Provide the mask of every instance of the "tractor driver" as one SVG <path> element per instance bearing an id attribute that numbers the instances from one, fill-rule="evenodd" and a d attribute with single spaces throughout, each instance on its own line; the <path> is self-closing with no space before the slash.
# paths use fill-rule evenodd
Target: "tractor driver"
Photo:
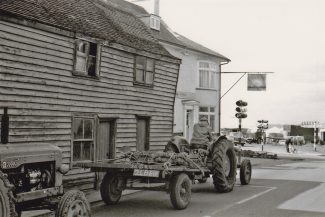
<path id="1" fill-rule="evenodd" d="M 191 148 L 198 149 L 198 148 L 203 149 L 207 149 L 209 145 L 212 140 L 212 130 L 210 126 L 209 125 L 208 120 L 206 116 L 202 116 L 199 121 L 199 122 L 194 125 L 193 129 L 193 133 L 191 141 Z"/>

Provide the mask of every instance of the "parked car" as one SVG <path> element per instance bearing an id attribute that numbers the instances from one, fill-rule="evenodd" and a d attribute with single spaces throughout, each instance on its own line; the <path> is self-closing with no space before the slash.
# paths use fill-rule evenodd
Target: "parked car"
<path id="1" fill-rule="evenodd" d="M 236 145 L 240 144 L 240 145 L 244 146 L 245 142 L 246 144 L 246 139 L 244 138 L 242 133 L 240 132 L 230 132 L 227 138 L 230 140 Z"/>
<path id="2" fill-rule="evenodd" d="M 246 138 L 246 143 L 250 144 L 254 143 L 258 143 L 258 140 L 256 138 L 248 137 L 250 138 Z"/>

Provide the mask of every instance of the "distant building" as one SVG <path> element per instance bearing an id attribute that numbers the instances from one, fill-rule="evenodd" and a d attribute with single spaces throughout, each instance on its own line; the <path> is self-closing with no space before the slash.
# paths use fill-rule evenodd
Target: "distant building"
<path id="1" fill-rule="evenodd" d="M 284 127 L 287 132 L 288 132 L 288 136 L 303 136 L 306 143 L 310 143 L 314 142 L 314 128 L 308 128 L 302 127 L 298 125 L 287 125 Z M 316 135 L 318 135 L 319 129 L 320 128 L 316 128 Z M 317 139 L 318 141 L 318 138 Z"/>
<path id="2" fill-rule="evenodd" d="M 319 133 L 320 141 L 322 141 L 324 145 L 325 139 L 325 129 L 323 128 L 319 130 Z"/>

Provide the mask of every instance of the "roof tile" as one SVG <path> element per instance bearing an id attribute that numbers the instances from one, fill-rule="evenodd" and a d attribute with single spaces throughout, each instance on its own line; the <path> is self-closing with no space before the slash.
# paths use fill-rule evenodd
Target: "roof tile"
<path id="1" fill-rule="evenodd" d="M 144 24 L 140 20 L 130 13 L 121 10 L 100 0 L 0 0 L 0 12 L 9 15 L 37 21 L 45 24 L 55 26 L 64 29 L 83 34 L 88 36 L 116 42 L 133 48 L 167 56 L 171 56 L 157 41 L 151 34 Z"/>

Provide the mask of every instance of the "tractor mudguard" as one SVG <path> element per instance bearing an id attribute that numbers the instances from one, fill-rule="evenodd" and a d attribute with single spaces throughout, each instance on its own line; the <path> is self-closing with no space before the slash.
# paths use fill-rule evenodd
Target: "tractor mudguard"
<path id="1" fill-rule="evenodd" d="M 227 137 L 223 135 L 221 136 L 216 137 L 213 139 L 213 143 L 210 145 L 209 150 L 211 154 L 214 149 L 214 147 L 218 145 L 219 144 L 221 144 L 217 142 L 224 139 L 228 140 L 227 139 Z"/>
<path id="2" fill-rule="evenodd" d="M 186 151 L 184 150 L 189 149 L 190 145 L 188 141 L 183 137 L 179 136 L 174 136 L 167 144 L 165 148 L 165 152 L 168 151 L 172 151 L 176 153 L 180 153 Z"/>

